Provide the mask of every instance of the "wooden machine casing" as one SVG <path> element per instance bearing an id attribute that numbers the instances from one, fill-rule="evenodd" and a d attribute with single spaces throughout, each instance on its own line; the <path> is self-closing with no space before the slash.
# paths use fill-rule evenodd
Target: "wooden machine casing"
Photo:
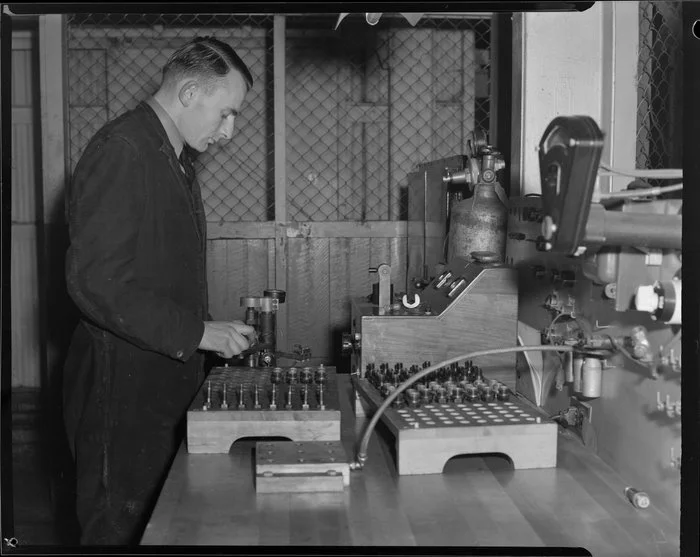
<path id="1" fill-rule="evenodd" d="M 436 278 L 418 295 L 430 305 L 432 315 L 417 315 L 404 310 L 380 315 L 379 307 L 371 303 L 365 298 L 356 298 L 351 301 L 351 335 L 354 340 L 354 347 L 351 353 L 351 371 L 364 377 L 368 364 L 388 364 L 392 367 L 397 363 L 403 363 L 404 368 L 429 362 L 433 365 L 468 352 L 517 346 L 517 326 L 518 304 L 517 271 L 504 266 L 483 264 L 456 259 L 444 271 L 452 274 L 453 279 L 464 278 L 464 285 L 451 298 L 447 294 L 448 285 L 438 288 L 440 276 Z M 515 353 L 479 357 L 472 362 L 482 368 L 484 377 L 502 382 L 514 391 L 516 382 Z"/>

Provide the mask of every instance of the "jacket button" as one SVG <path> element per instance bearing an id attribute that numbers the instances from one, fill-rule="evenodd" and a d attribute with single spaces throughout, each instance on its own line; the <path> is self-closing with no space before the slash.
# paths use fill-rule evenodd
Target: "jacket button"
<path id="1" fill-rule="evenodd" d="M 176 355 L 178 358 L 182 358 L 183 354 L 183 352 L 184 351 L 180 350 L 176 353 Z"/>

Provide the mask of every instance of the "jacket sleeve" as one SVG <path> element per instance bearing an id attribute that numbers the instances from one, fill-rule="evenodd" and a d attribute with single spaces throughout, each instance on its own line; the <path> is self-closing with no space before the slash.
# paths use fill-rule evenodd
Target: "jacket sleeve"
<path id="1" fill-rule="evenodd" d="M 201 318 L 165 297 L 159 296 L 140 285 L 135 270 L 135 256 L 140 224 L 144 214 L 147 195 L 144 182 L 144 168 L 137 148 L 124 138 L 113 136 L 91 142 L 79 163 L 67 196 L 67 214 L 69 227 L 70 243 L 66 259 L 66 275 L 68 291 L 80 310 L 98 325 L 144 349 L 151 350 L 184 361 L 190 358 L 200 343 L 205 328 Z"/>

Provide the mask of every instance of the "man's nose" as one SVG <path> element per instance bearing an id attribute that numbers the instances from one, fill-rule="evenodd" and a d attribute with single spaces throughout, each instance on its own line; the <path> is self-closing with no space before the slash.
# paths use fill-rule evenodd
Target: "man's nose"
<path id="1" fill-rule="evenodd" d="M 228 141 L 232 138 L 234 126 L 234 117 L 229 115 L 222 123 L 219 132 L 223 140 Z"/>

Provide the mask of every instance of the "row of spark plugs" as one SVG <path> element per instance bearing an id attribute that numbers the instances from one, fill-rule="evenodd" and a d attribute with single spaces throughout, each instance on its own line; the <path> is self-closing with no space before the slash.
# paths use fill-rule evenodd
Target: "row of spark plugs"
<path id="1" fill-rule="evenodd" d="M 510 399 L 510 392 L 507 386 L 496 380 L 478 380 L 474 382 L 464 380 L 457 383 L 450 381 L 442 383 L 435 381 L 430 381 L 427 385 L 419 382 L 415 387 L 406 390 L 403 397 L 399 397 L 393 402 L 392 407 L 399 408 L 406 406 L 410 408 L 417 408 L 422 405 L 434 403 L 441 404 L 471 402 L 492 402 L 496 400 L 506 402 Z M 397 388 L 393 385 L 384 384 L 379 391 L 385 399 Z"/>
<path id="2" fill-rule="evenodd" d="M 367 365 L 365 377 L 375 388 L 380 389 L 383 384 L 389 384 L 397 386 L 405 381 L 410 377 L 423 369 L 430 367 L 430 362 L 424 362 L 421 367 L 412 364 L 407 370 L 402 363 L 395 364 L 393 369 L 387 364 L 380 364 L 378 370 L 373 363 Z M 455 363 L 445 367 L 442 367 L 423 378 L 421 382 L 425 385 L 431 382 L 445 383 L 449 382 L 456 383 L 464 382 L 473 383 L 477 381 L 484 381 L 483 373 L 480 367 L 473 365 L 471 361 L 467 361 L 463 367 Z"/>
<path id="3" fill-rule="evenodd" d="M 242 382 L 236 386 L 231 394 L 226 383 L 222 385 L 220 409 L 224 410 L 233 409 L 243 410 L 250 409 L 261 409 L 265 406 L 271 410 L 276 410 L 282 407 L 287 410 L 293 410 L 293 401 L 298 387 L 302 410 L 311 410 L 310 395 L 317 399 L 316 409 L 325 410 L 324 397 L 324 387 L 327 383 L 327 377 L 326 370 L 321 366 L 312 372 L 311 368 L 304 368 L 300 371 L 296 368 L 289 368 L 285 374 L 281 367 L 273 368 L 270 373 L 271 389 L 263 391 L 256 382 L 249 391 Z M 206 396 L 202 409 L 206 411 L 212 408 L 212 390 L 211 381 L 208 381 Z M 269 394 L 269 404 L 262 405 L 261 398 Z M 284 393 L 284 403 L 278 405 L 279 394 Z M 229 405 L 229 399 L 233 396 L 238 400 Z"/>

